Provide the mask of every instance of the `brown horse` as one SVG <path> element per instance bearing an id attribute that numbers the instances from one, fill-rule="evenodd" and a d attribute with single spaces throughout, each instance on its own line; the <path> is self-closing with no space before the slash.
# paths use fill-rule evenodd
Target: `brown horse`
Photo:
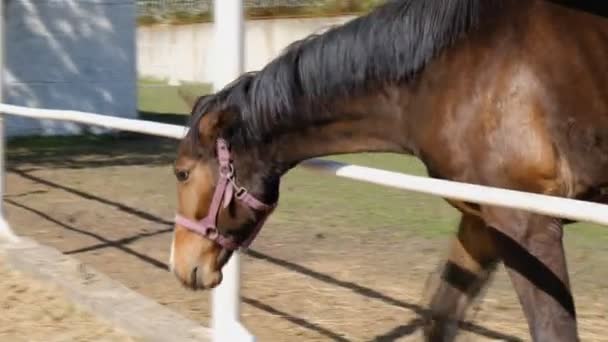
<path id="1" fill-rule="evenodd" d="M 217 93 L 199 98 L 194 107 L 190 131 L 180 145 L 175 166 L 179 199 L 171 259 L 171 269 L 183 284 L 194 289 L 212 288 L 221 282 L 221 269 L 235 248 L 249 244 L 278 201 L 280 177 L 307 158 L 347 153 L 370 152 L 390 152 L 414 155 L 425 164 L 431 177 L 607 203 L 608 171 L 608 22 L 605 9 L 590 2 L 499 0 L 402 0 L 389 2 L 370 13 L 324 33 L 294 43 L 259 72 L 245 74 Z M 504 262 L 519 298 L 535 341 L 574 341 L 578 339 L 575 308 L 571 293 L 562 240 L 563 220 L 527 212 L 466 202 L 450 201 L 462 214 L 459 229 L 430 302 L 430 314 L 424 332 L 431 341 L 452 341 L 469 304 L 480 292 L 498 262 Z"/>

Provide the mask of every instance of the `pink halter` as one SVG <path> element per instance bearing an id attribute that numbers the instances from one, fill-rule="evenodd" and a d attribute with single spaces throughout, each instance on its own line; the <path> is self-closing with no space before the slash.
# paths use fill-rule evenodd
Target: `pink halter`
<path id="1" fill-rule="evenodd" d="M 237 185 L 234 173 L 234 167 L 230 158 L 230 153 L 226 141 L 218 137 L 216 145 L 219 165 L 219 178 L 207 216 L 200 221 L 194 221 L 177 214 L 175 218 L 176 223 L 217 243 L 223 247 L 230 250 L 235 250 L 243 247 L 247 248 L 255 238 L 263 226 L 266 220 L 276 207 L 276 203 L 271 205 L 266 204 L 257 199 L 253 196 L 244 188 Z M 228 207 L 234 197 L 253 210 L 261 211 L 265 212 L 264 216 L 256 226 L 248 238 L 243 243 L 239 244 L 231 237 L 222 235 L 217 227 L 217 219 L 222 201 L 224 208 Z"/>

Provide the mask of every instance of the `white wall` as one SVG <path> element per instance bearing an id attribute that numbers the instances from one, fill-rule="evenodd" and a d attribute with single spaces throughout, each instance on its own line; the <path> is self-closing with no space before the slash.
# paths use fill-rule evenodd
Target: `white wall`
<path id="1" fill-rule="evenodd" d="M 144 26 L 137 29 L 138 76 L 147 76 L 166 79 L 173 77 L 181 81 L 211 82 L 215 64 L 222 62 L 221 51 L 213 50 L 213 25 L 209 23 L 186 25 L 164 25 Z M 245 67 L 247 71 L 258 70 L 275 57 L 289 44 L 310 34 L 319 32 L 332 26 L 341 24 L 353 18 L 352 16 L 343 16 L 328 18 L 295 18 L 285 19 L 251 20 L 247 21 L 245 27 L 246 38 Z M 218 53 L 214 57 L 211 53 Z"/>
<path id="2" fill-rule="evenodd" d="M 135 47 L 135 6 L 133 0 L 5 0 L 5 76 L 4 99 L 6 103 L 36 107 L 71 109 L 135 118 L 137 109 Z M 6 129 L 9 136 L 28 134 L 59 134 L 80 133 L 80 126 L 68 123 L 49 121 L 41 121 L 8 116 Z"/>

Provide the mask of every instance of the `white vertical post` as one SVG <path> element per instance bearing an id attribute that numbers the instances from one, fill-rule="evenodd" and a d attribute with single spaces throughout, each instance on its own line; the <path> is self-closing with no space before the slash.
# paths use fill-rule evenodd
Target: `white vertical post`
<path id="1" fill-rule="evenodd" d="M 0 239 L 11 241 L 16 240 L 16 236 L 11 229 L 4 217 L 4 204 L 5 180 L 5 145 L 4 122 L 4 115 L 0 114 Z M 4 9 L 4 4 L 5 0 L 0 0 L 0 104 L 3 100 L 3 87 L 5 66 L 4 63 L 5 48 L 4 37 L 5 22 Z"/>
<path id="2" fill-rule="evenodd" d="M 214 67 L 213 85 L 215 90 L 219 90 L 243 73 L 244 69 L 244 21 L 242 0 L 214 0 L 214 46 L 212 50 L 216 54 L 213 59 Z M 223 269 L 223 281 L 217 288 L 212 291 L 212 321 L 213 341 L 221 342 L 255 341 L 255 339 L 240 322 L 240 253 L 235 252 Z"/>

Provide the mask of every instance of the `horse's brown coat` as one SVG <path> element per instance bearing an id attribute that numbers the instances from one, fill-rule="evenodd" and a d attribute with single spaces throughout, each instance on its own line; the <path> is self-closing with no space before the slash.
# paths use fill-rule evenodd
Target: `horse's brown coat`
<path id="1" fill-rule="evenodd" d="M 590 13 L 573 10 L 550 2 L 504 0 L 499 12 L 483 16 L 479 27 L 429 62 L 410 82 L 370 89 L 363 94 L 346 99 L 337 97 L 328 105 L 333 113 L 291 128 L 278 127 L 266 138 L 254 144 L 234 144 L 235 163 L 240 181 L 262 198 L 275 196 L 278 189 L 278 178 L 304 159 L 335 154 L 370 151 L 411 154 L 423 161 L 432 177 L 608 203 L 608 20 Z M 497 261 L 503 261 L 519 296 L 534 339 L 540 341 L 571 341 L 577 339 L 576 317 L 562 243 L 562 222 L 557 219 L 520 211 L 455 201 L 449 201 L 464 214 L 443 273 L 430 302 L 431 315 L 425 332 L 428 340 L 451 340 L 456 334 L 456 321 L 462 318 L 470 302 L 483 287 Z M 179 184 L 179 211 L 198 220 L 206 214 L 214 182 L 215 163 L 209 138 L 235 128 L 228 124 L 217 124 L 217 115 L 206 115 L 200 119 L 201 143 L 196 152 L 184 147 L 192 142 L 186 138 L 177 159 L 176 169 L 191 169 L 190 179 Z M 181 282 L 193 288 L 204 288 L 216 285 L 222 264 L 220 248 L 176 225 L 172 265 Z M 227 233 L 245 234 L 253 213 L 236 206 L 223 212 L 219 221 Z M 238 122 L 230 109 L 221 114 L 227 122 Z"/>

